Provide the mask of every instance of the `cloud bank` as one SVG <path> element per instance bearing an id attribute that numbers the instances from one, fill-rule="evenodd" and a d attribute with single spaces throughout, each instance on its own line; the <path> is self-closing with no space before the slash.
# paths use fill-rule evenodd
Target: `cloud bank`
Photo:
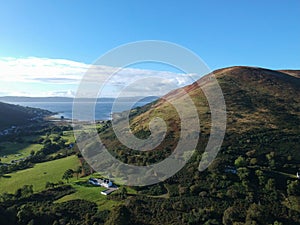
<path id="1" fill-rule="evenodd" d="M 175 88 L 181 87 L 191 83 L 200 77 L 195 74 L 183 74 L 166 71 L 161 71 L 141 69 L 131 68 L 115 68 L 102 65 L 94 65 L 63 59 L 55 59 L 31 57 L 23 58 L 4 57 L 0 59 L 0 77 L 2 82 L 31 83 L 46 87 L 53 86 L 52 90 L 39 94 L 42 96 L 55 96 L 74 97 L 78 86 L 85 73 L 89 72 L 89 73 L 94 75 L 89 82 L 94 83 L 105 77 L 107 77 L 117 70 L 105 83 L 106 88 L 105 95 L 112 96 L 116 96 L 118 91 L 126 89 L 126 95 L 139 96 L 158 95 L 162 95 Z M 14 93 L 15 89 L 10 91 L 6 89 L 6 93 Z M 72 88 L 65 89 L 66 84 L 72 87 Z M 145 81 L 145 78 L 152 78 L 149 80 Z M 24 91 L 20 91 L 20 93 L 25 93 Z M 29 91 L 27 95 L 31 95 Z"/>

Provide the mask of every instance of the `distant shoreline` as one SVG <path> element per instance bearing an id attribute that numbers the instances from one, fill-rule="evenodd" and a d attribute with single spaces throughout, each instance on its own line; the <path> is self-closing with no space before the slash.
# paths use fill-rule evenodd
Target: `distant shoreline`
<path id="1" fill-rule="evenodd" d="M 123 97 L 119 97 L 115 98 L 111 97 L 91 98 L 83 98 L 63 97 L 36 97 L 16 96 L 0 96 L 0 101 L 11 103 L 25 102 L 46 103 L 50 103 L 48 102 L 55 103 L 68 103 L 72 102 L 73 103 L 75 99 L 85 102 L 113 102 L 117 99 L 122 102 L 134 102 L 138 100 L 141 101 L 153 101 L 159 98 L 158 96 L 141 96 Z"/>
<path id="2" fill-rule="evenodd" d="M 49 98 L 45 98 L 42 102 L 41 99 L 42 98 L 36 99 L 29 98 L 33 101 L 22 101 L 21 100 L 22 97 L 15 97 L 14 99 L 19 101 L 5 101 L 8 103 L 25 107 L 37 108 L 46 110 L 52 113 L 50 120 L 57 121 L 61 121 L 61 116 L 66 121 L 72 120 L 85 121 L 104 121 L 111 120 L 112 113 L 118 113 L 132 109 L 138 107 L 140 107 L 156 100 L 156 97 L 151 97 L 144 99 L 140 101 L 134 101 L 133 97 L 131 102 L 129 98 L 124 98 L 116 104 L 114 105 L 115 99 L 99 99 L 93 103 L 95 112 L 85 111 L 90 106 L 92 99 L 89 99 L 89 103 L 84 100 L 78 102 L 78 104 L 82 104 L 82 112 L 76 112 L 75 117 L 73 114 L 73 102 L 69 97 L 69 101 L 61 101 L 57 102 L 49 101 L 48 102 Z M 66 99 L 65 97 L 61 99 Z M 40 100 L 36 101 L 33 100 Z M 1 102 L 1 96 L 0 99 Z"/>

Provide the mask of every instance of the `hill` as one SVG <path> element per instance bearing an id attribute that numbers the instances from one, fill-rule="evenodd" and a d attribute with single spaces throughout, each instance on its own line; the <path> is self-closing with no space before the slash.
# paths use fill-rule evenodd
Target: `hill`
<path id="1" fill-rule="evenodd" d="M 194 102 L 201 122 L 201 134 L 195 153 L 187 165 L 175 175 L 160 184 L 140 189 L 145 193 L 159 192 L 166 188 L 170 197 L 167 201 L 141 197 L 132 198 L 127 205 L 132 217 L 137 224 L 220 224 L 223 220 L 223 224 L 274 224 L 280 221 L 284 224 L 297 224 L 300 220 L 300 192 L 291 191 L 292 186 L 300 189 L 300 184 L 295 175 L 300 165 L 299 145 L 300 141 L 300 82 L 299 77 L 300 71 L 284 70 L 277 71 L 261 68 L 238 66 L 216 70 L 192 84 L 172 92 L 152 103 L 131 111 L 130 118 L 130 126 L 133 133 L 138 137 L 144 139 L 150 136 L 149 123 L 155 117 L 162 117 L 167 125 L 167 132 L 162 143 L 150 152 L 132 151 L 117 139 L 111 127 L 99 133 L 104 144 L 115 157 L 126 163 L 143 166 L 159 162 L 171 154 L 176 147 L 179 140 L 181 119 L 172 105 L 175 101 L 179 104 L 185 105 L 188 94 Z M 227 119 L 226 134 L 221 149 L 212 164 L 203 172 L 198 171 L 199 162 L 205 155 L 203 153 L 211 131 L 211 112 L 205 96 L 200 87 L 210 87 L 210 79 L 213 74 L 221 86 L 226 105 Z M 110 176 L 122 176 L 122 168 Z M 117 120 L 122 122 L 122 115 L 118 115 Z"/>
<path id="2" fill-rule="evenodd" d="M 46 110 L 39 109 L 28 107 L 26 107 L 0 102 L 0 130 L 6 129 L 12 127 L 10 126 L 15 126 L 26 125 L 43 118 L 44 116 L 51 115 L 52 113 Z"/>
<path id="3" fill-rule="evenodd" d="M 168 129 L 166 137 L 171 136 L 176 138 L 166 138 L 156 149 L 164 152 L 158 159 L 155 155 L 148 161 L 160 161 L 170 154 L 170 150 L 175 147 L 180 135 L 180 118 L 176 111 L 172 105 L 175 101 L 179 104 L 184 105 L 187 95 L 191 97 L 197 109 L 200 121 L 202 138 L 198 147 L 205 146 L 208 137 L 210 133 L 211 123 L 211 113 L 205 96 L 200 87 L 210 86 L 209 79 L 212 74 L 216 77 L 222 90 L 226 104 L 227 122 L 226 136 L 234 135 L 235 139 L 244 134 L 262 132 L 269 130 L 276 132 L 282 132 L 294 136 L 298 136 L 299 132 L 300 118 L 300 101 L 298 97 L 300 89 L 300 81 L 297 75 L 300 71 L 275 71 L 261 68 L 245 67 L 233 67 L 217 70 L 192 84 L 180 89 L 175 90 L 152 103 L 131 111 L 131 128 L 133 133 L 138 137 L 143 138 L 147 138 L 151 133 L 149 129 L 149 122 L 156 117 L 161 117 L 168 125 Z M 102 135 L 106 146 L 113 151 L 117 151 L 119 155 L 123 155 L 122 151 L 130 150 L 121 144 L 114 135 L 114 133 L 111 128 Z M 129 156 L 137 165 L 141 160 L 140 156 L 141 152 L 138 152 L 136 158 L 133 154 Z M 122 115 L 118 115 L 118 120 L 122 121 Z M 116 150 L 122 146 L 121 151 Z"/>

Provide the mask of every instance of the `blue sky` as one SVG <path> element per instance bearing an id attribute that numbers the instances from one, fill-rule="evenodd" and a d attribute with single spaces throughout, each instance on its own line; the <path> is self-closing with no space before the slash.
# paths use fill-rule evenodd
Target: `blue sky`
<path id="1" fill-rule="evenodd" d="M 55 95 L 64 92 L 68 95 L 72 95 L 76 90 L 79 76 L 86 67 L 110 49 L 129 42 L 144 40 L 161 40 L 173 42 L 190 49 L 202 58 L 211 69 L 215 69 L 235 65 L 244 65 L 264 67 L 275 69 L 287 68 L 292 69 L 300 69 L 300 0 L 282 1 L 278 0 L 246 1 L 231 0 L 205 1 L 196 0 L 178 1 L 140 1 L 73 1 L 69 0 L 63 1 L 31 1 L 12 1 L 0 1 L 0 66 L 1 72 L 0 95 Z M 45 78 L 44 74 L 35 74 L 33 79 L 30 74 L 21 74 L 23 62 L 35 64 L 38 60 L 40 66 L 39 70 L 44 71 L 50 68 L 49 64 L 63 66 L 76 65 L 77 69 L 74 73 L 78 75 L 73 82 L 60 82 L 67 78 L 56 73 L 56 69 L 51 67 L 49 74 Z M 15 65 L 19 65 L 20 69 L 14 71 Z"/>

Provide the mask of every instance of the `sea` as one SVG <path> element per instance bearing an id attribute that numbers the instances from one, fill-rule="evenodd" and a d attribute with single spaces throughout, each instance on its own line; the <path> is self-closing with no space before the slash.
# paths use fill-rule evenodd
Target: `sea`
<path id="1" fill-rule="evenodd" d="M 56 113 L 53 117 L 58 118 L 64 117 L 66 119 L 74 119 L 80 121 L 84 121 L 88 119 L 87 114 L 79 114 L 73 115 L 73 101 L 65 102 L 35 102 L 25 101 L 23 102 L 7 102 L 12 104 L 31 107 L 43 109 Z M 114 101 L 97 101 L 95 105 L 95 120 L 107 120 L 111 119 L 112 114 L 121 112 L 145 105 L 149 103 L 155 99 L 146 99 L 136 102 L 132 102 L 128 101 L 124 102 L 120 102 L 113 107 Z M 86 108 L 87 104 L 92 104 L 88 102 L 79 103 L 82 109 Z"/>

